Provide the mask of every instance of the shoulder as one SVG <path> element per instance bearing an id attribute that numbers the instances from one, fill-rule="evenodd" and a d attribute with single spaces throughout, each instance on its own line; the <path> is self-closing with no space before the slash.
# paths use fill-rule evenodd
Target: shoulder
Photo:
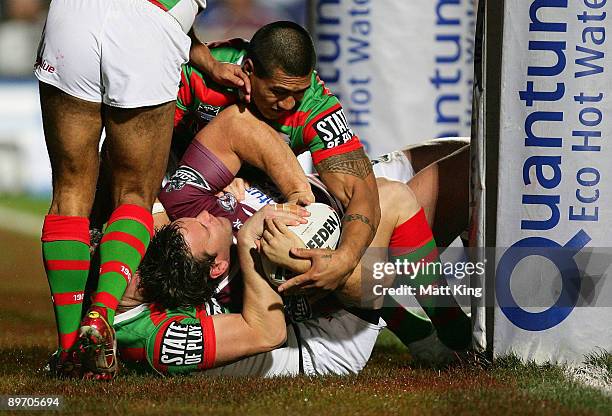
<path id="1" fill-rule="evenodd" d="M 305 124 L 309 124 L 314 121 L 319 119 L 338 109 L 341 109 L 341 104 L 337 97 L 326 87 L 324 82 L 320 78 L 315 70 L 312 75 L 311 85 L 304 97 L 299 109 L 300 112 L 308 115 L 305 119 Z"/>
<path id="2" fill-rule="evenodd" d="M 241 64 L 246 54 L 246 51 L 248 47 L 248 41 L 241 38 L 235 38 L 231 39 L 207 43 L 207 45 L 210 50 L 213 57 L 221 62 L 227 62 L 237 64 Z"/>

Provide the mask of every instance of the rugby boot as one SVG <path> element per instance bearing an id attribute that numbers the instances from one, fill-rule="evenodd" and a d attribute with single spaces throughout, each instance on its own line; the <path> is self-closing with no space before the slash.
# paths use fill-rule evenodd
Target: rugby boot
<path id="1" fill-rule="evenodd" d="M 449 348 L 443 343 L 439 339 L 435 330 L 430 335 L 425 338 L 406 344 L 413 359 L 416 363 L 428 366 L 443 366 L 454 362 L 458 359 L 456 352 Z"/>
<path id="2" fill-rule="evenodd" d="M 92 306 L 82 321 L 79 333 L 79 339 L 77 343 L 79 347 L 81 356 L 84 378 L 89 378 L 101 380 L 110 380 L 114 378 L 118 372 L 117 353 L 116 355 L 117 347 L 115 332 L 111 325 L 108 323 L 106 309 L 98 306 Z"/>
<path id="3" fill-rule="evenodd" d="M 76 346 L 67 351 L 59 349 L 52 354 L 49 359 L 45 368 L 52 376 L 59 378 L 81 378 L 83 374 L 79 351 Z"/>

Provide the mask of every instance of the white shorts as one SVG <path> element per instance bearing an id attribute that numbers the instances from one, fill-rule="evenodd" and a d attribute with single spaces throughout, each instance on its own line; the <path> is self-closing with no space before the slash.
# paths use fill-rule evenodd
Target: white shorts
<path id="1" fill-rule="evenodd" d="M 372 159 L 372 167 L 376 178 L 384 178 L 398 181 L 406 183 L 415 175 L 415 173 L 411 163 L 402 150 L 397 150 L 378 157 L 379 158 Z"/>
<path id="2" fill-rule="evenodd" d="M 146 0 L 52 0 L 38 52 L 35 74 L 40 81 L 54 86 L 70 95 L 90 102 L 103 103 L 115 107 L 132 108 L 156 105 L 176 100 L 179 85 L 181 65 L 188 62 L 190 39 L 183 31 L 178 21 L 168 13 Z"/>
<path id="3" fill-rule="evenodd" d="M 326 317 L 311 320 L 288 326 L 287 342 L 286 346 L 267 353 L 260 354 L 240 360 L 238 362 L 206 371 L 208 375 L 272 377 L 277 376 L 294 376 L 300 374 L 311 375 L 345 375 L 359 372 L 364 368 L 370 357 L 380 331 L 386 326 L 381 318 L 377 324 L 370 323 L 345 310 L 341 310 Z"/>

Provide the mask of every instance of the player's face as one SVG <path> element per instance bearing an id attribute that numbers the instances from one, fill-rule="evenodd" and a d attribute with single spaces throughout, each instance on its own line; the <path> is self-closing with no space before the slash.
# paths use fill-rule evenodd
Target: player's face
<path id="1" fill-rule="evenodd" d="M 269 120 L 276 120 L 288 114 L 297 110 L 306 91 L 310 87 L 311 73 L 303 77 L 298 77 L 287 75 L 283 70 L 276 68 L 270 78 L 260 78 L 253 74 L 251 76 L 251 85 L 252 101 L 255 105 L 263 117 Z"/>
<path id="2" fill-rule="evenodd" d="M 205 255 L 216 256 L 218 260 L 229 260 L 230 247 L 232 243 L 232 230 L 230 221 L 225 218 L 219 218 L 212 215 L 206 211 L 202 211 L 196 218 L 182 218 L 176 221 L 179 225 L 186 242 L 191 249 L 192 254 L 196 257 L 202 257 Z"/>

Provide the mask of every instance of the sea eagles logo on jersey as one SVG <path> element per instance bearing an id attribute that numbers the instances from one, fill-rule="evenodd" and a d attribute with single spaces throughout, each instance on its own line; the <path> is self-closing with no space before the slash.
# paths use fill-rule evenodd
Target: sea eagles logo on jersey
<path id="1" fill-rule="evenodd" d="M 348 124 L 342 108 L 339 109 L 315 121 L 313 126 L 319 136 L 324 143 L 326 148 L 329 149 L 339 146 L 346 143 L 351 140 L 354 135 Z"/>
<path id="2" fill-rule="evenodd" d="M 174 190 L 181 190 L 185 185 L 189 185 L 210 191 L 212 189 L 208 183 L 198 171 L 186 165 L 182 165 L 175 172 L 170 179 L 167 187 L 166 192 L 170 192 Z"/>
<path id="3" fill-rule="evenodd" d="M 236 208 L 237 202 L 236 198 L 233 194 L 228 192 L 224 192 L 223 196 L 219 197 L 217 201 L 218 205 L 224 210 L 228 212 L 234 212 Z"/>
<path id="4" fill-rule="evenodd" d="M 200 324 L 189 325 L 174 321 L 165 330 L 161 338 L 159 362 L 163 365 L 174 365 L 178 366 L 185 365 L 196 365 L 201 363 L 203 359 L 204 347 L 202 328 Z"/>
<path id="5" fill-rule="evenodd" d="M 209 122 L 215 117 L 219 114 L 221 107 L 209 105 L 209 104 L 200 103 L 196 111 L 199 117 L 207 122 Z"/>

